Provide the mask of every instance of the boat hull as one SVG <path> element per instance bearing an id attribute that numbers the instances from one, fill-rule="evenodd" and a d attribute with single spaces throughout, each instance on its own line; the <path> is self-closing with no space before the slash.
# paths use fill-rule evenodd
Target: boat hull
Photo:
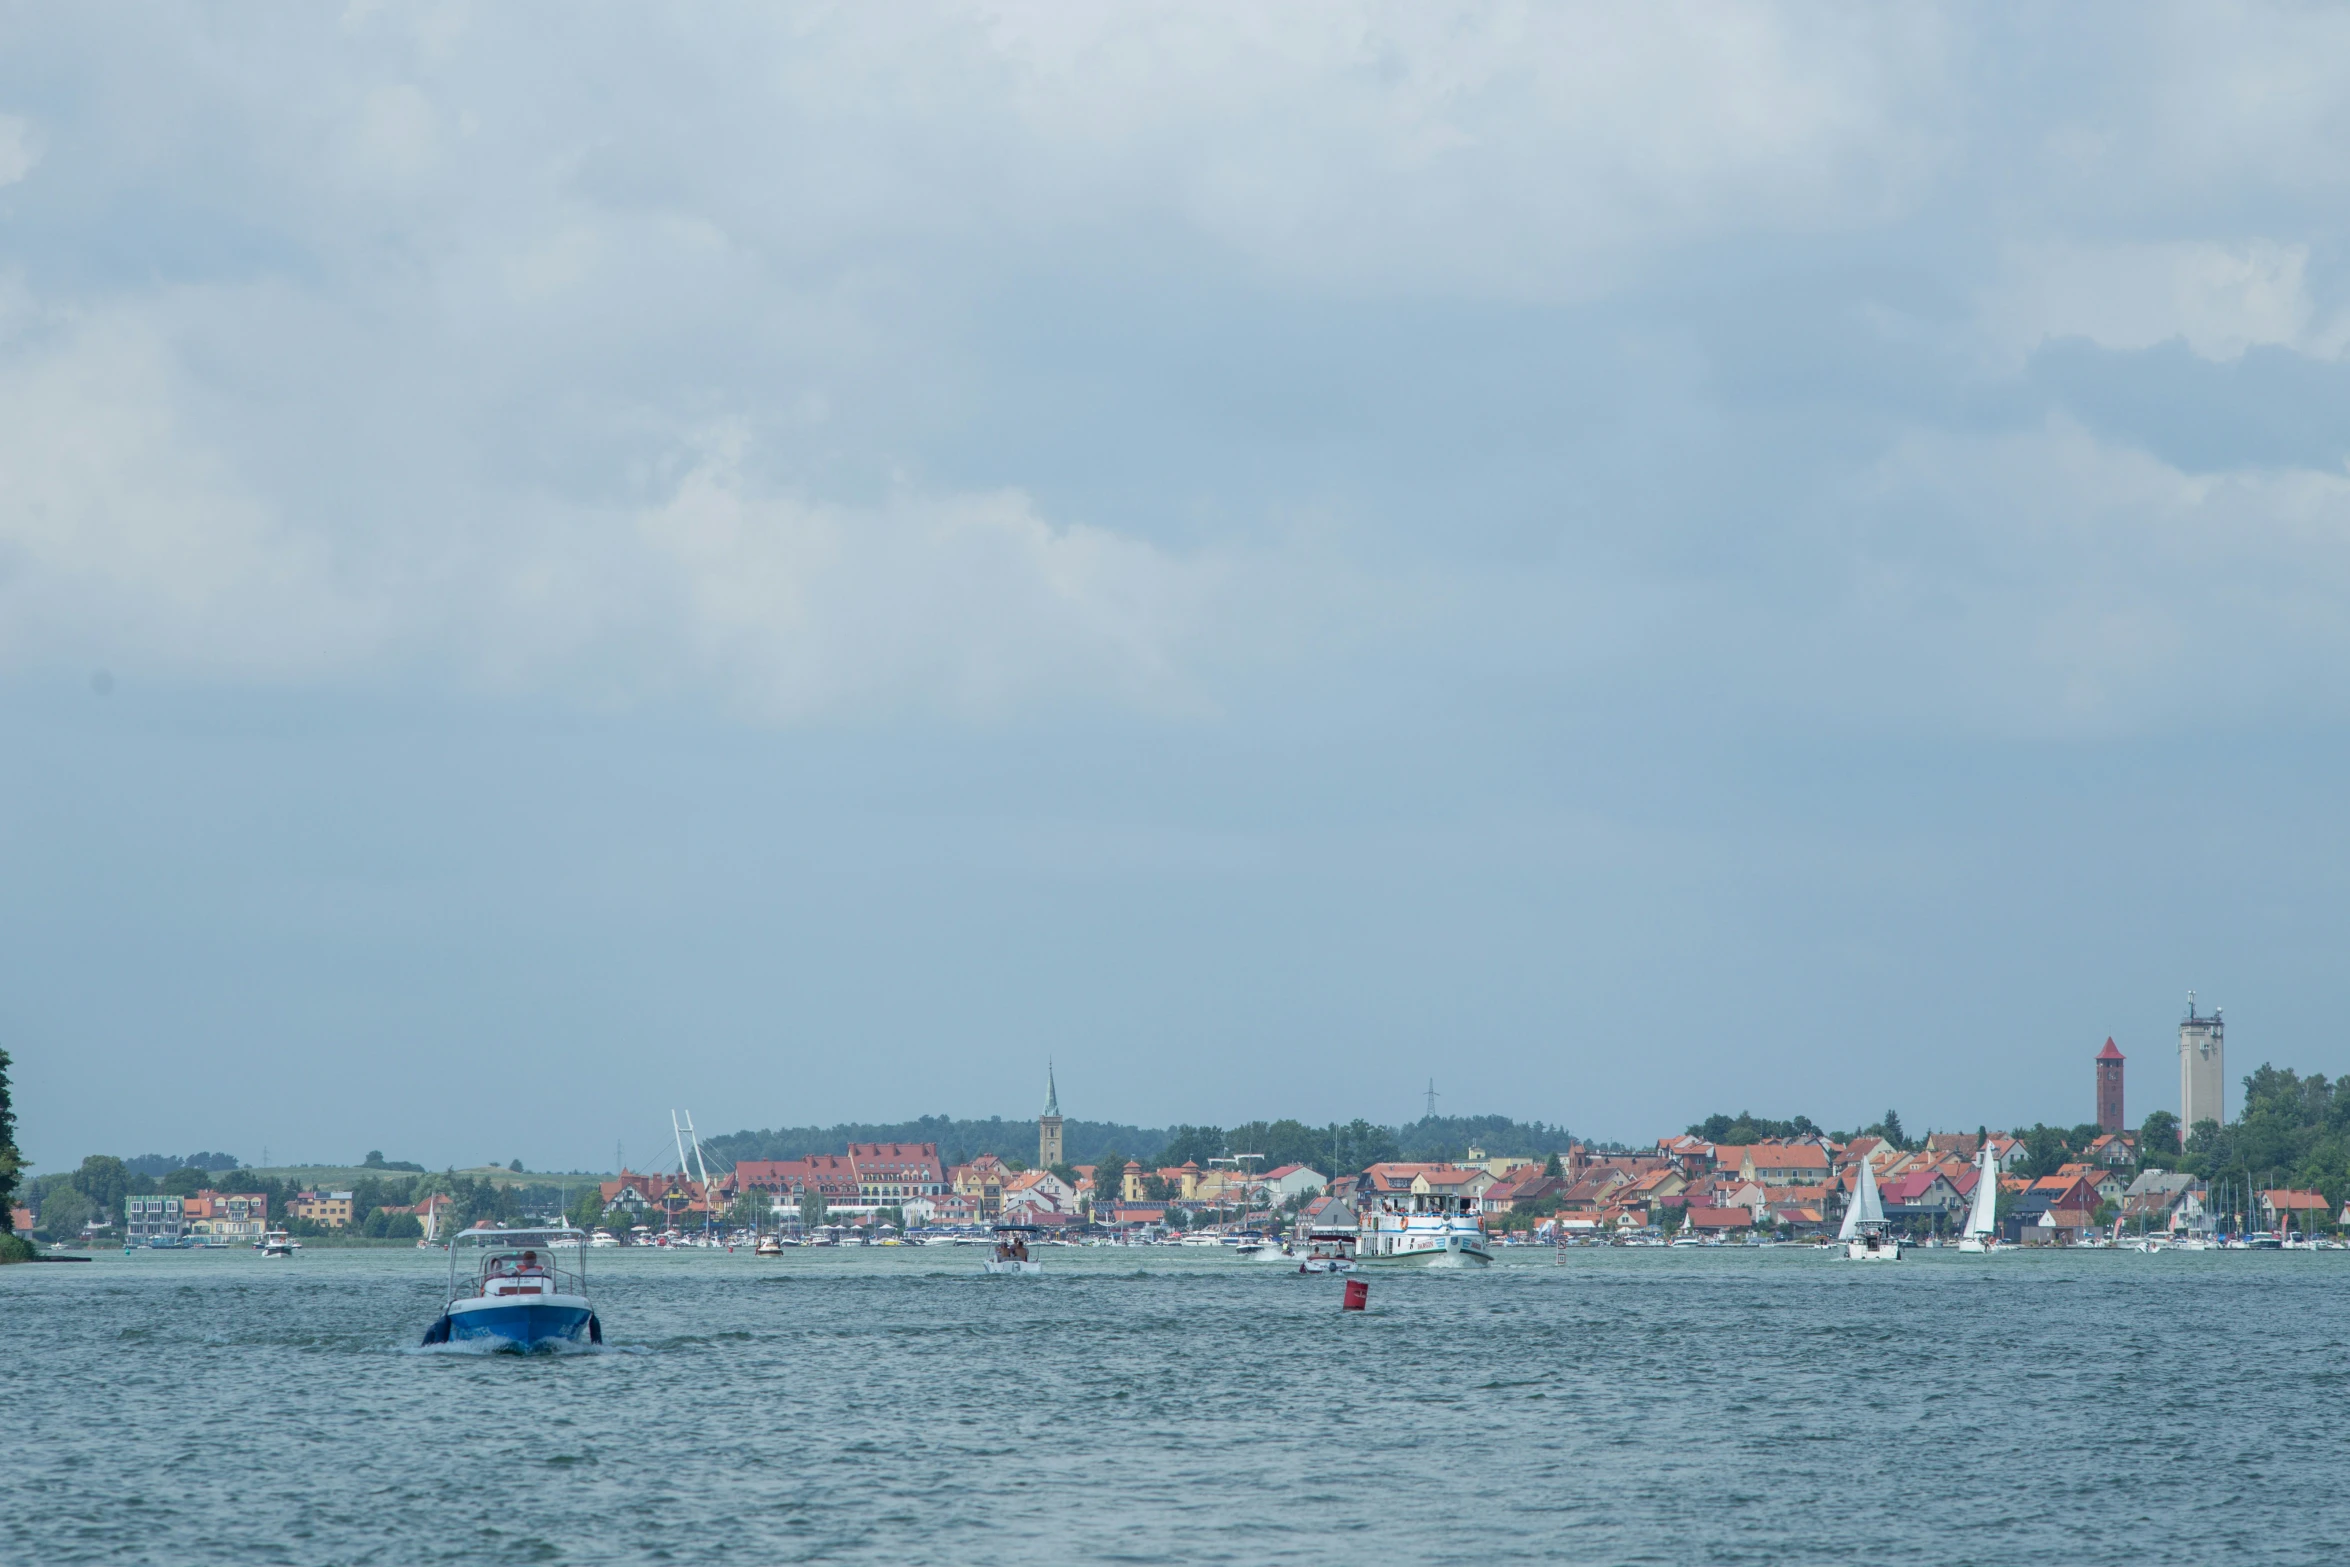
<path id="1" fill-rule="evenodd" d="M 1493 1258 L 1482 1244 L 1471 1243 L 1454 1246 L 1422 1245 L 1386 1253 L 1373 1254 L 1357 1251 L 1356 1264 L 1381 1267 L 1416 1266 L 1463 1267 L 1489 1265 Z"/>
<path id="2" fill-rule="evenodd" d="M 989 1259 L 983 1264 L 985 1272 L 990 1274 L 1027 1275 L 1042 1274 L 1042 1262 L 1004 1259 Z"/>
<path id="3" fill-rule="evenodd" d="M 426 1335 L 425 1343 L 468 1343 L 527 1350 L 564 1344 L 602 1343 L 600 1325 L 587 1299 L 575 1296 L 549 1296 L 527 1301 L 496 1298 L 455 1302 Z"/>
<path id="4" fill-rule="evenodd" d="M 1903 1248 L 1899 1242 L 1887 1242 L 1875 1248 L 1870 1247 L 1864 1242 L 1856 1240 L 1845 1243 L 1845 1260 L 1872 1262 L 1888 1262 L 1900 1260 Z"/>

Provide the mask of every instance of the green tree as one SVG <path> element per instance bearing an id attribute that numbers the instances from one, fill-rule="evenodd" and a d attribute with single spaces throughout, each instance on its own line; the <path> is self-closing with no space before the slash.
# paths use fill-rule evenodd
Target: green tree
<path id="1" fill-rule="evenodd" d="M 1205 1169 L 1211 1159 L 1224 1156 L 1227 1151 L 1227 1139 L 1221 1127 L 1180 1125 L 1173 1129 L 1169 1142 L 1158 1156 L 1159 1163 L 1166 1167 L 1176 1167 L 1188 1162 L 1195 1162 Z"/>
<path id="2" fill-rule="evenodd" d="M 17 1201 L 20 1173 L 22 1168 L 21 1157 L 15 1142 L 16 1119 L 13 1108 L 10 1080 L 11 1056 L 0 1048 L 0 1220 L 11 1219 Z M 10 1225 L 0 1222 L 0 1237 L 11 1233 Z"/>
<path id="3" fill-rule="evenodd" d="M 1095 1178 L 1094 1203 L 1097 1216 L 1105 1219 L 1122 1198 L 1123 1172 L 1129 1158 L 1114 1146 L 1095 1161 Z"/>
<path id="4" fill-rule="evenodd" d="M 1687 1128 L 1688 1135 L 1699 1137 L 1709 1142 L 1742 1145 L 1766 1141 L 1785 1141 L 1817 1133 L 1819 1129 L 1808 1117 L 1799 1115 L 1788 1120 L 1777 1120 L 1756 1117 L 1743 1109 L 1734 1117 L 1718 1113 Z"/>
<path id="5" fill-rule="evenodd" d="M 1559 1153 L 1553 1152 L 1548 1158 L 1544 1166 L 1543 1172 L 1544 1178 L 1563 1179 L 1565 1172 Z"/>
<path id="6" fill-rule="evenodd" d="M 191 1166 L 184 1166 L 168 1173 L 159 1180 L 158 1189 L 165 1195 L 189 1197 L 213 1185 L 211 1171 Z"/>
<path id="7" fill-rule="evenodd" d="M 123 1160 L 110 1156 L 93 1155 L 85 1157 L 72 1177 L 72 1186 L 93 1206 L 98 1224 L 107 1225 L 119 1222 L 129 1182 L 128 1172 Z"/>
<path id="8" fill-rule="evenodd" d="M 2157 1110 L 2145 1118 L 2138 1137 L 2137 1150 L 2140 1163 L 2165 1168 L 2176 1161 L 2181 1150 L 2178 1118 L 2173 1112 Z"/>
<path id="9" fill-rule="evenodd" d="M 803 1233 L 812 1232 L 825 1224 L 828 1208 L 826 1200 L 820 1191 L 810 1187 L 803 1190 L 799 1204 L 799 1214 Z"/>
<path id="10" fill-rule="evenodd" d="M 2025 1146 L 2025 1153 L 2017 1173 L 2036 1179 L 2053 1173 L 2072 1158 L 2072 1150 L 2064 1130 L 2036 1123 L 2032 1128 L 2019 1134 Z"/>

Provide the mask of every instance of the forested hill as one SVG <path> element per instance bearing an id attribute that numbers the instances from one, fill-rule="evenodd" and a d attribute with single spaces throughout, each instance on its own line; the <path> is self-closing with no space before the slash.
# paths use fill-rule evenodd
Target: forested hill
<path id="1" fill-rule="evenodd" d="M 928 1116 L 904 1123 L 845 1123 L 830 1127 L 798 1127 L 742 1131 L 703 1139 L 703 1150 L 713 1170 L 744 1160 L 774 1160 L 843 1153 L 850 1142 L 888 1142 L 937 1143 L 947 1164 L 964 1163 L 984 1153 L 1032 1164 L 1039 1148 L 1036 1121 L 995 1118 L 976 1120 Z M 1072 1164 L 1092 1163 L 1103 1152 L 1115 1150 L 1131 1158 L 1153 1158 L 1169 1140 L 1171 1131 L 1073 1119 L 1064 1120 L 1064 1157 Z"/>
<path id="2" fill-rule="evenodd" d="M 1351 1173 L 1382 1160 L 1439 1160 L 1463 1157 L 1472 1145 L 1491 1155 L 1544 1156 L 1567 1149 L 1570 1133 L 1563 1127 L 1492 1115 L 1430 1118 L 1395 1128 L 1362 1121 L 1315 1127 L 1290 1118 L 1231 1128 L 1181 1125 L 1158 1129 L 1069 1118 L 1064 1124 L 1064 1156 L 1069 1164 L 1091 1164 L 1106 1154 L 1172 1165 L 1240 1152 L 1261 1155 L 1263 1169 L 1291 1162 L 1307 1164 L 1327 1175 Z M 933 1116 L 902 1123 L 746 1130 L 705 1139 L 703 1147 L 713 1170 L 747 1159 L 786 1159 L 843 1152 L 850 1142 L 936 1142 L 948 1164 L 963 1163 L 986 1152 L 1008 1161 L 1033 1162 L 1037 1149 L 1035 1120 L 970 1120 Z"/>

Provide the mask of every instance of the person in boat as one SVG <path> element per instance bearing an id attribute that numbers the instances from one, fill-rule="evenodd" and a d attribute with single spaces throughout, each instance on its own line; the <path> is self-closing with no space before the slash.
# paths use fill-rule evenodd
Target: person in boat
<path id="1" fill-rule="evenodd" d="M 540 1264 L 534 1250 L 526 1250 L 522 1256 L 520 1264 L 516 1270 L 516 1277 L 545 1277 L 545 1270 Z"/>

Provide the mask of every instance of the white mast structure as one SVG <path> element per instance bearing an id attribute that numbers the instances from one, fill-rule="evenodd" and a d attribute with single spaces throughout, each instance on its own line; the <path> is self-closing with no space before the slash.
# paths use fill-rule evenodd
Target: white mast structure
<path id="1" fill-rule="evenodd" d="M 691 1138 L 694 1169 L 698 1172 L 705 1208 L 705 1235 L 709 1231 L 712 1219 L 710 1204 L 711 1188 L 699 1143 L 689 1112 L 685 1112 L 683 1126 L 679 1125 L 679 1111 L 672 1109 L 673 1136 L 677 1145 L 680 1178 L 687 1175 L 686 1141 Z"/>

